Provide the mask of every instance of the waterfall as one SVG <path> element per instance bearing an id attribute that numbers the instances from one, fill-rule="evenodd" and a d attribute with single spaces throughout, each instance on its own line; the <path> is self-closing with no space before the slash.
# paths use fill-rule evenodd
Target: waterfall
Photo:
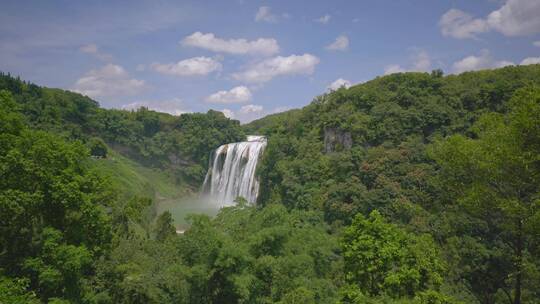
<path id="1" fill-rule="evenodd" d="M 258 161 L 266 146 L 267 142 L 265 136 L 247 136 L 247 141 L 222 145 L 214 152 L 210 160 L 209 168 L 203 184 L 203 195 L 209 195 L 210 199 L 218 203 L 220 207 L 234 205 L 234 200 L 239 196 L 245 198 L 248 202 L 252 204 L 256 202 L 259 189 L 259 183 L 255 176 L 255 172 Z"/>

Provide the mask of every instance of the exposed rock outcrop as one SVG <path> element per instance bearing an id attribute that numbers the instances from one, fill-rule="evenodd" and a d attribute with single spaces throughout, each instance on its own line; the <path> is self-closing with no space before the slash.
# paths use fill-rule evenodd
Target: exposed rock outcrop
<path id="1" fill-rule="evenodd" d="M 325 128 L 324 133 L 324 139 L 325 153 L 337 152 L 351 149 L 352 145 L 352 137 L 350 132 L 343 131 L 336 128 Z"/>

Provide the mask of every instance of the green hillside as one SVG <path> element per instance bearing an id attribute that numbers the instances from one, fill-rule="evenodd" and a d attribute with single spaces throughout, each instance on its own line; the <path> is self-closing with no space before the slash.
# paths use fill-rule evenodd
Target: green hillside
<path id="1" fill-rule="evenodd" d="M 318 96 L 305 108 L 272 115 L 243 126 L 215 111 L 174 116 L 143 109 L 130 111 L 100 109 L 96 102 L 75 93 L 38 87 L 4 74 L 0 79 L 0 303 L 401 303 L 405 304 L 502 303 L 539 303 L 540 274 L 540 64 L 443 76 L 442 72 L 393 74 Z M 180 215 L 205 208 L 204 202 L 184 206 L 202 182 L 210 151 L 221 144 L 241 139 L 247 133 L 264 134 L 269 142 L 256 170 L 261 186 L 257 204 L 252 206 L 239 197 L 236 206 L 221 209 L 215 216 L 192 215 L 183 223 Z M 176 234 L 175 219 L 186 232 Z"/>
<path id="2" fill-rule="evenodd" d="M 80 140 L 90 146 L 95 138 L 102 139 L 111 149 L 133 161 L 132 164 L 161 170 L 174 177 L 175 183 L 185 188 L 198 189 L 205 175 L 208 163 L 208 157 L 211 151 L 222 144 L 242 140 L 244 136 L 238 121 L 226 118 L 222 113 L 210 110 L 206 113 L 194 113 L 177 116 L 152 111 L 142 107 L 134 111 L 101 108 L 97 102 L 85 96 L 65 90 L 46 88 L 22 81 L 7 74 L 0 73 L 0 90 L 5 90 L 11 93 L 26 121 L 33 128 L 44 130 L 57 134 L 69 140 Z"/>
<path id="3" fill-rule="evenodd" d="M 107 158 L 97 158 L 92 161 L 98 170 L 106 175 L 111 177 L 115 188 L 125 191 L 125 197 L 136 196 L 144 196 L 152 198 L 161 197 L 165 197 L 169 199 L 179 198 L 190 194 L 194 189 L 177 184 L 174 176 L 167 171 L 146 167 L 112 150 L 109 154 Z"/>

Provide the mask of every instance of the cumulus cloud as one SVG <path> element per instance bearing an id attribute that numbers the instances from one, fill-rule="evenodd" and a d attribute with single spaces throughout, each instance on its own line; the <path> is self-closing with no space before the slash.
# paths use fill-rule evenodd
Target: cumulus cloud
<path id="1" fill-rule="evenodd" d="M 267 115 L 273 114 L 290 110 L 291 108 L 287 106 L 279 106 L 274 108 L 270 110 L 266 110 L 263 106 L 259 105 L 250 104 L 243 106 L 236 111 L 226 108 L 220 111 L 227 117 L 233 119 L 237 119 L 244 123 L 245 123 L 258 119 Z"/>
<path id="2" fill-rule="evenodd" d="M 353 84 L 348 80 L 346 80 L 342 78 L 338 78 L 338 79 L 331 83 L 327 88 L 328 90 L 333 91 L 340 89 L 342 87 L 348 88 Z"/>
<path id="3" fill-rule="evenodd" d="M 234 119 L 235 117 L 234 111 L 233 111 L 229 109 L 222 109 L 221 111 L 227 118 Z"/>
<path id="4" fill-rule="evenodd" d="M 177 116 L 186 113 L 191 113 L 190 110 L 185 109 L 184 104 L 182 99 L 178 98 L 174 98 L 169 100 L 155 101 L 141 101 L 135 102 L 128 104 L 122 106 L 123 109 L 130 110 L 135 110 L 144 107 L 159 112 L 168 113 L 172 115 L 176 115 Z"/>
<path id="5" fill-rule="evenodd" d="M 242 86 L 237 86 L 228 91 L 226 90 L 219 91 L 207 97 L 206 100 L 207 102 L 216 103 L 228 104 L 239 103 L 244 103 L 251 100 L 252 96 L 251 92 L 248 87 Z"/>
<path id="6" fill-rule="evenodd" d="M 155 71 L 164 74 L 179 76 L 202 76 L 207 75 L 213 72 L 221 70 L 222 66 L 220 62 L 212 58 L 206 57 L 195 57 L 183 60 L 174 63 L 163 64 L 157 63 L 152 63 L 151 68 Z"/>
<path id="7" fill-rule="evenodd" d="M 255 40 L 249 41 L 245 39 L 224 39 L 216 37 L 213 33 L 206 33 L 196 32 L 186 37 L 181 41 L 182 45 L 200 48 L 215 52 L 219 52 L 244 55 L 245 54 L 270 56 L 279 52 L 279 46 L 276 40 L 271 38 L 260 38 Z"/>
<path id="8" fill-rule="evenodd" d="M 390 74 L 406 72 L 406 70 L 399 65 L 395 64 L 391 64 L 393 65 L 389 65 L 384 68 L 384 75 L 390 75 Z"/>
<path id="9" fill-rule="evenodd" d="M 344 35 L 339 35 L 334 42 L 327 46 L 326 47 L 327 51 L 328 50 L 340 51 L 347 50 L 349 45 L 349 41 L 348 37 Z"/>
<path id="10" fill-rule="evenodd" d="M 457 9 L 451 9 L 441 16 L 439 23 L 443 36 L 449 36 L 455 38 L 461 39 L 468 38 L 473 38 L 476 34 L 481 33 L 488 31 L 488 25 L 486 21 L 481 19 L 475 19 L 469 14 Z"/>
<path id="11" fill-rule="evenodd" d="M 88 44 L 80 47 L 79 49 L 82 53 L 89 54 L 99 59 L 104 61 L 108 61 L 112 60 L 112 55 L 100 52 L 98 46 L 95 44 Z"/>
<path id="12" fill-rule="evenodd" d="M 292 55 L 287 57 L 279 56 L 272 58 L 266 59 L 249 67 L 243 71 L 232 74 L 232 77 L 237 80 L 252 83 L 261 83 L 269 81 L 275 77 L 283 75 L 301 75 L 299 74 L 309 75 L 313 73 L 316 65 L 320 62 L 319 58 L 310 54 L 305 54 L 301 55 Z"/>
<path id="13" fill-rule="evenodd" d="M 76 81 L 72 89 L 72 90 L 91 97 L 116 96 L 134 95 L 146 89 L 147 87 L 144 81 L 131 78 L 127 71 L 121 66 L 112 64 L 108 64 L 99 69 L 92 70 Z"/>
<path id="14" fill-rule="evenodd" d="M 507 36 L 519 36 L 540 33 L 540 27 L 540 1 L 536 0 L 507 0 L 500 8 L 492 12 L 486 18 L 475 18 L 471 15 L 458 9 L 451 9 L 441 16 L 439 23 L 443 35 L 460 39 L 476 37 L 476 34 L 483 33 L 492 30 L 497 31 Z"/>
<path id="15" fill-rule="evenodd" d="M 251 121 L 262 117 L 268 114 L 270 114 L 265 111 L 263 106 L 254 104 L 249 104 L 243 106 L 236 111 L 231 110 L 226 108 L 220 111 L 227 117 L 233 119 L 238 119 L 241 123 L 246 123 Z"/>
<path id="16" fill-rule="evenodd" d="M 262 117 L 266 115 L 267 114 L 263 106 L 254 104 L 249 104 L 241 107 L 235 114 L 236 119 L 240 120 L 242 123 L 246 123 Z"/>
<path id="17" fill-rule="evenodd" d="M 490 27 L 497 31 L 498 31 L 507 36 L 517 36 L 534 34 L 540 32 L 540 1 L 536 0 L 508 0 L 502 7 L 497 10 L 490 13 L 487 18 L 487 21 Z"/>
<path id="18" fill-rule="evenodd" d="M 412 62 L 409 68 L 405 68 L 400 65 L 396 64 L 389 65 L 385 67 L 384 71 L 384 75 L 387 75 L 396 73 L 407 72 L 407 71 L 412 72 L 428 72 L 431 68 L 431 59 L 429 55 L 426 51 L 420 50 L 417 49 L 413 55 Z"/>
<path id="19" fill-rule="evenodd" d="M 412 65 L 411 71 L 417 71 L 422 72 L 429 71 L 431 67 L 431 59 L 427 52 L 420 50 L 415 56 L 413 66 Z"/>
<path id="20" fill-rule="evenodd" d="M 453 72 L 457 74 L 467 71 L 481 70 L 482 69 L 498 68 L 514 64 L 512 62 L 503 60 L 501 61 L 494 60 L 488 50 L 483 49 L 478 56 L 472 55 L 466 57 L 458 61 L 453 64 Z"/>
<path id="21" fill-rule="evenodd" d="M 267 6 L 260 6 L 255 16 L 255 21 L 258 22 L 265 22 L 274 23 L 278 21 L 278 17 L 271 12 L 271 8 Z"/>
<path id="22" fill-rule="evenodd" d="M 515 63 L 511 61 L 503 60 L 499 61 L 495 61 L 493 65 L 493 68 L 500 68 L 508 66 L 515 65 Z"/>
<path id="23" fill-rule="evenodd" d="M 323 16 L 321 16 L 321 17 L 314 20 L 314 21 L 322 24 L 326 24 L 331 20 L 331 16 L 327 14 Z"/>
<path id="24" fill-rule="evenodd" d="M 239 111 L 239 113 L 243 114 L 258 113 L 262 112 L 263 110 L 263 106 L 259 105 L 250 104 L 243 106 L 242 106 Z"/>
<path id="25" fill-rule="evenodd" d="M 529 57 L 524 59 L 523 59 L 520 64 L 521 65 L 539 64 L 540 64 L 540 57 Z"/>

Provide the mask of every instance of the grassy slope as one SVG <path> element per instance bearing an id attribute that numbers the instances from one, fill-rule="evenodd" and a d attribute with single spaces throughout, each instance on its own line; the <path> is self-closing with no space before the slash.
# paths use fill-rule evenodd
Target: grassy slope
<path id="1" fill-rule="evenodd" d="M 116 189 L 121 189 L 122 195 L 129 196 L 136 195 L 149 197 L 157 200 L 168 199 L 176 199 L 188 195 L 194 191 L 186 185 L 177 185 L 173 177 L 166 171 L 146 167 L 133 160 L 129 159 L 110 149 L 109 156 L 105 159 L 96 159 L 95 164 L 100 171 L 107 175 L 112 177 L 112 181 Z"/>
<path id="2" fill-rule="evenodd" d="M 177 229 L 182 230 L 188 229 L 189 225 L 186 220 L 186 215 L 194 213 L 202 213 L 210 215 L 215 215 L 217 211 L 214 206 L 208 206 L 206 202 L 197 200 L 197 196 L 198 189 L 193 189 L 185 184 L 176 184 L 174 177 L 170 175 L 168 171 L 146 167 L 135 161 L 125 157 L 109 148 L 109 156 L 105 159 L 94 159 L 96 168 L 111 178 L 114 187 L 122 192 L 119 194 L 125 198 L 129 198 L 135 195 L 153 198 L 155 211 L 159 214 L 165 211 L 171 211 Z M 132 227 L 144 235 L 144 230 L 136 224 Z"/>

